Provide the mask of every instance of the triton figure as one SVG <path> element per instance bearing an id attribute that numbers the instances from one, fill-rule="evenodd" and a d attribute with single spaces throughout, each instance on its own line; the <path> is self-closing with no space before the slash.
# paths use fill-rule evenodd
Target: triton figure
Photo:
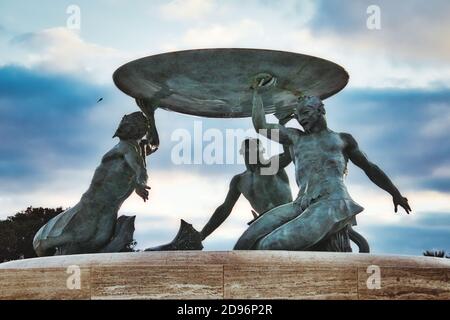
<path id="1" fill-rule="evenodd" d="M 135 191 L 144 201 L 148 200 L 149 193 L 147 183 L 147 175 L 145 157 L 156 150 L 147 147 L 147 142 L 143 139 L 149 131 L 149 119 L 141 112 L 136 112 L 129 115 L 124 116 L 114 136 L 119 138 L 120 142 L 104 155 L 100 165 L 95 172 L 90 187 L 83 195 L 79 203 L 52 219 L 38 231 L 34 238 L 33 245 L 38 256 L 75 254 L 119 251 L 131 241 L 134 228 L 134 217 L 130 219 L 118 219 L 118 211 L 125 200 Z"/>
<path id="2" fill-rule="evenodd" d="M 207 237 L 223 223 L 228 217 L 241 194 L 249 201 L 253 209 L 254 220 L 248 224 L 250 224 L 259 218 L 263 214 L 271 209 L 286 203 L 292 202 L 292 195 L 287 174 L 284 170 L 292 161 L 287 147 L 282 154 L 275 156 L 268 160 L 264 159 L 264 150 L 259 139 L 244 139 L 240 152 L 244 157 L 246 168 L 244 172 L 233 177 L 231 181 L 229 191 L 223 204 L 217 208 L 212 216 L 201 232 L 203 241 Z M 263 167 L 267 169 L 267 172 L 262 171 Z"/>
<path id="3" fill-rule="evenodd" d="M 229 216 L 234 206 L 241 194 L 247 199 L 254 210 L 252 210 L 255 219 L 248 223 L 250 225 L 258 219 L 266 212 L 281 205 L 292 202 L 292 195 L 288 177 L 284 169 L 292 162 L 289 150 L 285 145 L 283 154 L 272 157 L 270 160 L 265 160 L 263 154 L 264 150 L 259 139 L 247 139 L 243 141 L 240 152 L 244 157 L 247 169 L 242 173 L 235 176 L 231 181 L 229 191 L 223 204 L 218 207 L 208 222 L 200 233 L 203 240 L 216 230 Z M 369 252 L 369 246 L 364 237 L 355 231 L 349 226 L 347 232 L 350 240 L 356 243 L 359 248 L 359 252 Z M 343 245 L 333 246 L 329 239 L 325 239 L 319 245 L 314 247 L 313 250 L 334 251 L 351 251 L 349 240 Z M 252 154 L 257 156 L 255 158 L 256 161 L 252 161 Z M 263 168 L 268 169 L 266 172 L 261 172 Z M 282 119 L 279 123 L 283 123 Z"/>
<path id="4" fill-rule="evenodd" d="M 310 250 L 316 246 L 322 241 L 344 230 L 353 223 L 357 214 L 363 211 L 363 208 L 353 201 L 348 193 L 343 181 L 343 177 L 349 160 L 362 169 L 375 184 L 392 195 L 396 213 L 398 206 L 402 206 L 408 214 L 411 210 L 407 200 L 399 191 L 381 169 L 367 159 L 355 140 L 350 134 L 334 132 L 328 128 L 325 116 L 325 107 L 319 98 L 310 96 L 301 98 L 295 109 L 294 116 L 303 128 L 303 131 L 278 124 L 270 124 L 266 122 L 263 103 L 258 91 L 265 86 L 274 82 L 266 75 L 262 78 L 257 78 L 253 84 L 254 92 L 252 117 L 254 126 L 257 131 L 271 139 L 276 140 L 279 135 L 279 142 L 288 146 L 295 165 L 296 179 L 300 189 L 295 201 L 275 208 L 266 213 L 254 222 L 236 243 L 235 250 Z"/>

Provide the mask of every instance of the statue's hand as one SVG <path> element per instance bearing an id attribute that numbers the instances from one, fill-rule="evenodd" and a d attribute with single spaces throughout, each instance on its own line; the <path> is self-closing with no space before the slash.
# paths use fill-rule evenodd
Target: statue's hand
<path id="1" fill-rule="evenodd" d="M 270 74 L 266 73 L 262 73 L 255 76 L 251 85 L 251 89 L 257 90 L 257 89 L 265 87 L 269 87 L 275 84 L 276 82 L 276 78 Z"/>
<path id="2" fill-rule="evenodd" d="M 398 206 L 401 206 L 406 212 L 408 214 L 410 213 L 411 209 L 408 203 L 408 199 L 404 197 L 400 194 L 399 194 L 395 196 L 394 195 L 393 200 L 395 211 L 396 212 L 398 212 Z"/>
<path id="3" fill-rule="evenodd" d="M 159 148 L 159 138 L 157 134 L 154 130 L 153 133 L 154 134 L 148 134 L 148 151 L 149 151 L 147 155 L 150 155 L 156 152 Z"/>
<path id="4" fill-rule="evenodd" d="M 141 148 L 143 156 L 149 156 L 157 151 L 159 147 L 158 145 L 154 145 L 150 143 L 149 142 L 147 139 L 142 139 L 140 143 Z"/>
<path id="5" fill-rule="evenodd" d="M 156 152 L 157 150 L 158 152 L 159 146 L 151 145 L 149 145 L 149 148 L 147 150 L 147 156 L 148 156 Z"/>
<path id="6" fill-rule="evenodd" d="M 148 190 L 152 189 L 149 186 L 145 185 L 138 185 L 135 190 L 135 191 L 144 201 L 145 203 L 148 200 L 149 196 L 149 192 Z"/>

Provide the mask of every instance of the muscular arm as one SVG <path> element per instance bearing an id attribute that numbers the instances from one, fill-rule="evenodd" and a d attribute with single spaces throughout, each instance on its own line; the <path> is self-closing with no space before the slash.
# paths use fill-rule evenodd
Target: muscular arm
<path id="1" fill-rule="evenodd" d="M 240 196 L 240 191 L 238 190 L 239 176 L 235 176 L 231 181 L 229 191 L 223 204 L 217 208 L 212 216 L 208 222 L 204 227 L 201 232 L 202 240 L 203 240 L 207 237 L 221 225 L 228 217 L 230 215 L 233 208 Z"/>
<path id="2" fill-rule="evenodd" d="M 395 212 L 397 212 L 397 206 L 400 205 L 408 214 L 411 210 L 411 209 L 406 198 L 403 197 L 400 192 L 395 186 L 386 174 L 376 165 L 368 160 L 365 154 L 360 150 L 358 145 L 355 139 L 349 134 L 341 134 L 341 135 L 347 145 L 345 151 L 347 156 L 354 164 L 362 169 L 372 182 L 382 189 L 389 193 L 393 198 L 395 208 Z"/>
<path id="3" fill-rule="evenodd" d="M 145 114 L 149 121 L 149 130 L 147 134 L 147 139 L 149 143 L 152 148 L 158 148 L 160 143 L 159 139 L 159 135 L 156 127 L 155 118 L 155 110 L 158 108 L 155 102 L 149 100 L 143 99 L 136 99 L 136 104 L 140 107 L 141 111 Z"/>
<path id="4" fill-rule="evenodd" d="M 289 146 L 285 145 L 283 145 L 283 153 L 279 155 L 279 163 L 280 169 L 283 169 L 289 165 L 292 161 L 291 155 L 290 153 Z"/>
<path id="5" fill-rule="evenodd" d="M 267 123 L 264 109 L 263 102 L 256 88 L 254 91 L 253 100 L 252 119 L 255 130 L 260 134 L 270 139 L 283 144 L 292 144 L 298 134 L 297 130 L 292 128 L 286 128 L 285 126 L 278 124 Z M 278 131 L 278 136 L 274 133 Z"/>
<path id="6" fill-rule="evenodd" d="M 157 148 L 158 148 L 160 143 L 159 136 L 156 126 L 154 112 L 150 113 L 148 113 L 147 116 L 148 117 L 150 126 L 149 131 L 147 135 L 147 138 L 149 142 L 150 146 L 152 146 L 152 149 Z"/>

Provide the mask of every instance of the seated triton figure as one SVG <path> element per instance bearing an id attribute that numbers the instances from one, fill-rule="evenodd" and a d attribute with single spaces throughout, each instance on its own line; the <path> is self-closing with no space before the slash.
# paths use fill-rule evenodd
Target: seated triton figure
<path id="1" fill-rule="evenodd" d="M 286 203 L 292 202 L 292 195 L 287 174 L 284 169 L 291 161 L 289 150 L 285 149 L 283 153 L 275 156 L 268 160 L 264 159 L 264 150 L 259 139 L 252 139 L 248 138 L 243 141 L 240 153 L 244 158 L 246 169 L 244 172 L 233 177 L 231 181 L 229 191 L 223 204 L 217 208 L 212 216 L 201 232 L 202 240 L 206 238 L 224 222 L 228 217 L 241 194 L 247 199 L 254 210 L 251 210 L 255 219 L 248 224 L 250 224 L 257 220 L 263 214 L 273 208 Z M 262 168 L 266 168 L 267 172 L 261 172 Z"/>
<path id="2" fill-rule="evenodd" d="M 114 136 L 119 138 L 120 142 L 104 155 L 100 165 L 96 170 L 89 188 L 83 195 L 79 203 L 52 219 L 38 231 L 34 238 L 33 245 L 38 256 L 75 254 L 119 251 L 126 243 L 120 243 L 122 238 L 118 235 L 126 224 L 132 224 L 131 238 L 134 231 L 134 218 L 128 222 L 118 218 L 118 211 L 125 200 L 135 191 L 144 201 L 148 200 L 149 193 L 147 183 L 147 175 L 145 157 L 156 149 L 148 148 L 147 143 L 143 138 L 149 132 L 149 122 L 146 116 L 141 112 L 136 112 L 129 115 L 124 116 Z M 130 243 L 130 235 L 125 235 L 124 239 Z"/>
<path id="3" fill-rule="evenodd" d="M 305 132 L 278 124 L 270 124 L 266 122 L 263 103 L 258 91 L 268 83 L 273 82 L 266 78 L 254 80 L 253 123 L 256 130 L 269 138 L 289 146 L 295 167 L 296 179 L 300 189 L 295 201 L 275 208 L 264 214 L 251 225 L 234 246 L 236 250 L 298 250 L 303 251 L 310 250 L 316 246 L 322 241 L 340 232 L 353 223 L 357 214 L 363 211 L 363 208 L 353 201 L 348 193 L 343 181 L 343 177 L 349 160 L 362 169 L 372 182 L 389 193 L 393 198 L 395 213 L 400 205 L 408 214 L 411 210 L 407 200 L 399 191 L 381 169 L 367 159 L 355 140 L 350 134 L 334 132 L 327 127 L 324 104 L 318 97 L 304 97 L 300 99 L 295 110 L 295 116 Z"/>

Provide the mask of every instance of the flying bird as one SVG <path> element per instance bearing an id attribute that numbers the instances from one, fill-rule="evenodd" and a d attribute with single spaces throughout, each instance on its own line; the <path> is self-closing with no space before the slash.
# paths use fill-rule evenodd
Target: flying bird
<path id="1" fill-rule="evenodd" d="M 96 102 L 98 103 L 104 100 L 102 99 L 104 98 L 101 98 Z"/>

